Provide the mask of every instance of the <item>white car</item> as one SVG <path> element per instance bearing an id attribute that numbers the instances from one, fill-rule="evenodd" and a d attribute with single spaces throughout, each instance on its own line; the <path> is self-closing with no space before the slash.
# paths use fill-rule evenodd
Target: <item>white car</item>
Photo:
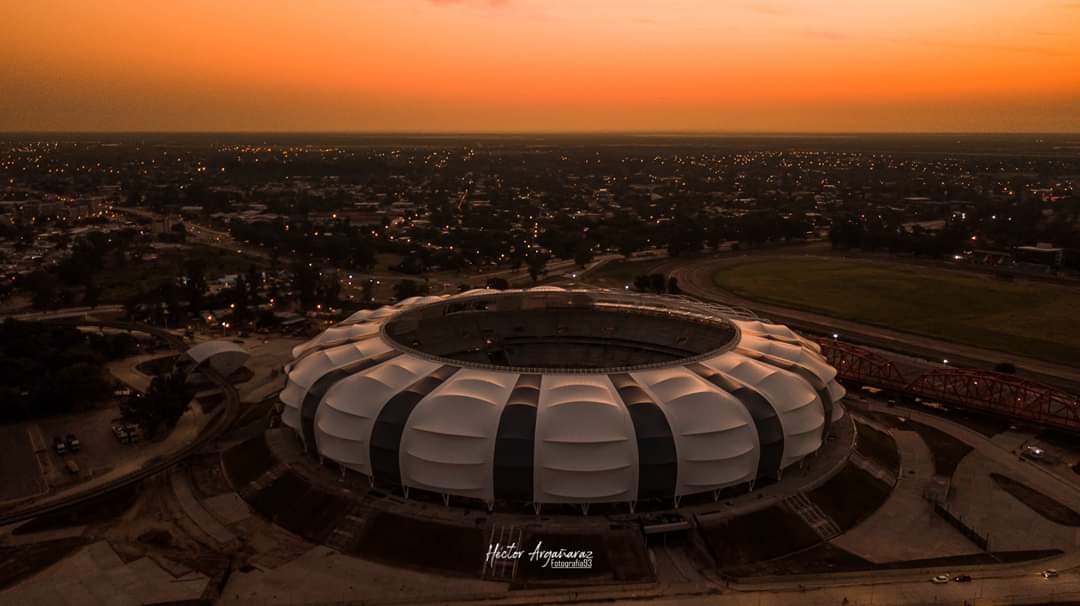
<path id="1" fill-rule="evenodd" d="M 935 576 L 930 581 L 935 584 L 945 584 L 949 582 L 951 578 L 947 575 L 944 574 Z"/>
<path id="2" fill-rule="evenodd" d="M 1057 577 L 1059 574 L 1057 570 L 1053 569 L 1047 569 L 1042 572 L 1041 575 L 1043 578 L 1048 579 Z"/>

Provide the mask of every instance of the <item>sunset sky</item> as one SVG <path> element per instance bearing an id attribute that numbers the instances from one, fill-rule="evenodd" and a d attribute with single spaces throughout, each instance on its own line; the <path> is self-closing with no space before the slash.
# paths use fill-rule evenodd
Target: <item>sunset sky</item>
<path id="1" fill-rule="evenodd" d="M 0 8 L 0 130 L 333 131 L 767 131 L 1080 131 L 1080 0 L 813 0 L 96 0 L 2 0 Z"/>

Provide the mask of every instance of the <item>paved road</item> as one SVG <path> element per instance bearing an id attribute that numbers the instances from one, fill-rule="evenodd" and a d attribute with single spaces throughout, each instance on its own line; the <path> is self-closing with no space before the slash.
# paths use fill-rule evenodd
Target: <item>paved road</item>
<path id="1" fill-rule="evenodd" d="M 0 427 L 0 502 L 11 501 L 29 497 L 42 493 L 46 488 L 36 456 L 27 425 L 20 424 L 15 426 Z"/>

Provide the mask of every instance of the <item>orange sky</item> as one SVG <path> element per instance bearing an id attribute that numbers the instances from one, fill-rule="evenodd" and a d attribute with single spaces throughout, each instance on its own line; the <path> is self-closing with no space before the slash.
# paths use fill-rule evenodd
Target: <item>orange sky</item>
<path id="1" fill-rule="evenodd" d="M 1080 131 L 1080 0 L 578 0 L 2 0 L 0 10 L 0 130 L 186 130 L 517 131 Z"/>

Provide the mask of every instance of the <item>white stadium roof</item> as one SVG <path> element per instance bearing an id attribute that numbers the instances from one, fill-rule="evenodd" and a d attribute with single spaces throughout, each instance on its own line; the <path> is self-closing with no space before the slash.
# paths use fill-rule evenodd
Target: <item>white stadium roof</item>
<path id="1" fill-rule="evenodd" d="M 196 364 L 196 368 L 205 364 L 225 376 L 230 375 L 244 365 L 251 356 L 249 352 L 234 342 L 226 340 L 214 340 L 201 343 L 190 348 L 186 353 Z"/>
<path id="2" fill-rule="evenodd" d="M 297 431 L 309 450 L 385 484 L 480 500 L 490 505 L 497 501 L 585 504 L 682 497 L 775 476 L 821 447 L 830 423 L 840 418 L 844 391 L 814 345 L 783 326 L 756 320 L 741 312 L 672 299 L 545 287 L 529 291 L 474 291 L 448 297 L 419 298 L 371 312 L 360 312 L 293 350 L 286 387 L 281 394 L 283 423 Z M 498 331 L 476 319 L 493 310 L 509 315 Z M 603 319 L 644 309 L 653 316 L 632 317 L 624 332 L 618 316 L 606 330 Z M 559 363 L 534 366 L 507 363 L 508 356 L 532 362 L 553 356 Z M 529 328 L 551 325 L 553 332 L 522 336 L 521 317 Z M 562 343 L 575 330 L 580 334 L 576 346 Z M 697 324 L 672 323 L 670 316 L 682 315 Z M 623 343 L 622 335 L 636 335 L 641 345 Z M 593 312 L 574 325 L 574 316 Z M 550 299 L 536 306 L 535 297 Z"/>

